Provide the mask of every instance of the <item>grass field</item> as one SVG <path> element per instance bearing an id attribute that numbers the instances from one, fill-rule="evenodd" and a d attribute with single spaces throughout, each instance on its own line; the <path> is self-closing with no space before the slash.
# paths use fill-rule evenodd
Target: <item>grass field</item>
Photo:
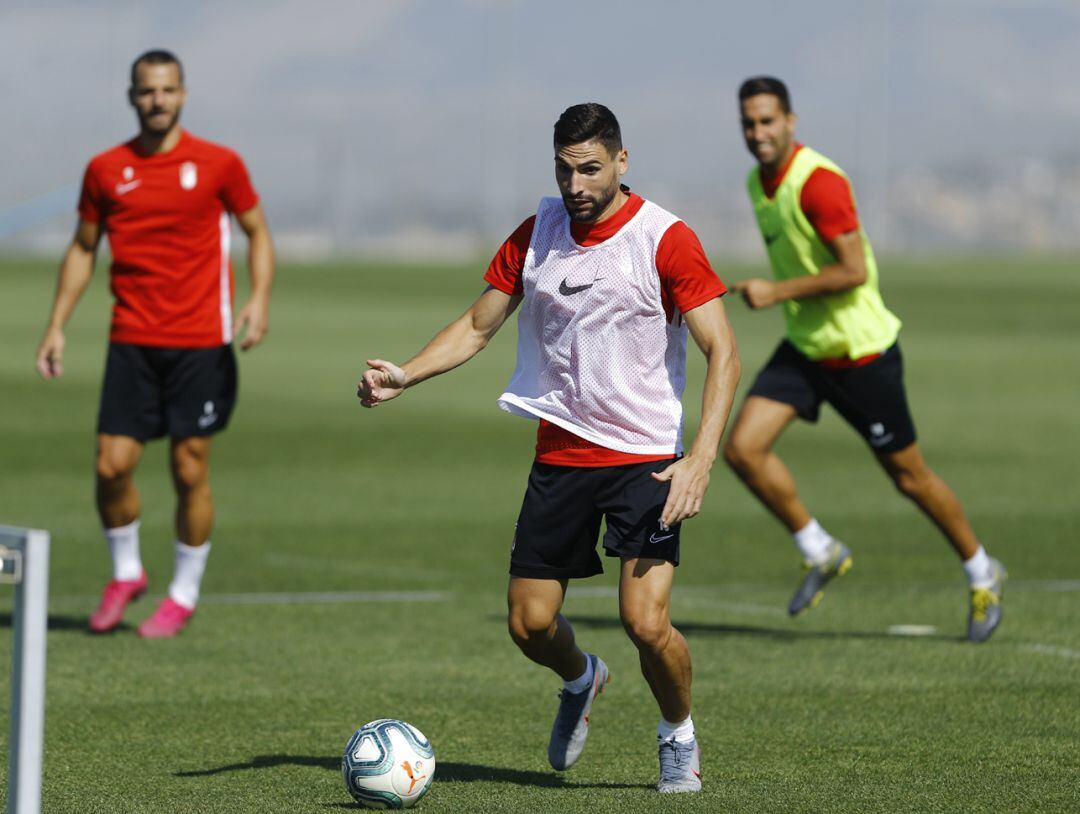
<path id="1" fill-rule="evenodd" d="M 130 625 L 110 637 L 92 638 L 84 624 L 110 571 L 92 503 L 93 427 L 106 338 L 108 296 L 103 268 L 69 328 L 65 377 L 50 384 L 37 379 L 32 363 L 54 283 L 54 264 L 8 261 L 0 264 L 0 522 L 47 528 L 53 533 L 44 794 L 47 812 L 326 812 L 354 808 L 339 775 L 340 752 L 355 727 L 375 717 L 405 717 L 432 738 L 439 763 L 435 785 L 420 809 L 429 812 L 1000 812 L 1080 810 L 1080 492 L 1077 475 L 1080 278 L 1075 259 L 883 262 L 885 300 L 902 316 L 910 395 L 927 458 L 960 494 L 983 541 L 1010 569 L 1003 627 L 984 647 L 963 643 L 967 594 L 960 567 L 927 521 L 893 491 L 857 438 L 831 414 L 816 427 L 797 426 L 781 444 L 816 515 L 853 547 L 856 566 L 808 617 L 789 622 L 783 609 L 800 572 L 792 544 L 725 469 L 717 465 L 703 515 L 686 524 L 673 608 L 695 656 L 695 717 L 704 753 L 705 792 L 665 799 L 656 795 L 655 709 L 617 618 L 613 571 L 571 588 L 567 609 L 583 645 L 606 659 L 615 679 L 595 710 L 590 744 L 578 767 L 559 775 L 546 767 L 546 739 L 557 702 L 557 680 L 520 656 L 504 632 L 504 594 L 509 544 L 530 461 L 534 426 L 500 412 L 493 403 L 511 370 L 515 328 L 510 324 L 480 358 L 376 411 L 361 411 L 353 393 L 366 354 L 401 360 L 478 294 L 480 267 L 288 266 L 281 269 L 268 341 L 241 361 L 241 397 L 233 426 L 217 443 L 213 470 L 219 517 L 201 606 L 189 630 L 176 641 L 144 642 L 133 634 L 171 577 L 171 499 L 162 444 L 150 446 L 140 470 L 144 555 L 154 596 L 134 606 Z M 735 300 L 727 302 L 742 349 L 745 387 L 781 332 L 779 312 L 752 314 Z M 0 590 L 0 696 L 10 696 L 11 591 Z M 907 639 L 886 633 L 896 624 L 933 625 L 938 635 Z M 702 378 L 695 350 L 686 403 L 694 415 Z M 735 280 L 749 271 L 717 264 L 721 274 Z M 6 773 L 7 711 L 0 720 Z"/>

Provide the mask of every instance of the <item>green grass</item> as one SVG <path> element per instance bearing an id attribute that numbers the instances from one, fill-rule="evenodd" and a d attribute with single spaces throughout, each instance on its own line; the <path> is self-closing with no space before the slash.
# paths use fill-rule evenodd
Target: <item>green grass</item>
<path id="1" fill-rule="evenodd" d="M 143 642 L 127 627 L 109 638 L 90 638 L 84 622 L 110 572 L 92 503 L 93 427 L 106 338 L 108 296 L 102 272 L 69 327 L 65 377 L 47 384 L 33 373 L 33 355 L 52 292 L 54 265 L 10 260 L 0 264 L 0 522 L 46 528 L 53 533 L 44 795 L 47 812 L 326 812 L 353 808 L 338 771 L 341 748 L 357 725 L 376 717 L 405 717 L 433 739 L 440 769 L 421 810 L 433 812 L 880 812 L 1075 811 L 1080 809 L 1080 663 L 1077 451 L 1080 447 L 1076 258 L 882 263 L 886 300 L 902 316 L 910 395 L 926 456 L 961 496 L 984 543 L 1010 568 L 1005 623 L 985 647 L 964 644 L 966 587 L 954 557 L 926 520 L 892 490 L 857 437 L 830 414 L 816 427 L 798 426 L 780 443 L 815 514 L 854 548 L 856 567 L 811 615 L 792 623 L 782 612 L 799 570 L 790 540 L 719 464 L 702 515 L 686 525 L 673 609 L 695 657 L 695 717 L 703 746 L 706 791 L 692 798 L 661 799 L 654 791 L 656 711 L 618 621 L 611 569 L 567 602 L 581 642 L 608 660 L 615 680 L 597 707 L 589 749 L 574 771 L 558 776 L 546 767 L 546 743 L 558 682 L 520 656 L 504 632 L 507 552 L 531 457 L 534 426 L 500 412 L 493 402 L 512 369 L 513 325 L 472 363 L 374 412 L 361 411 L 353 392 L 366 355 L 402 359 L 465 307 L 481 286 L 477 267 L 287 266 L 281 270 L 268 343 L 241 360 L 241 397 L 233 426 L 215 446 L 214 483 L 219 512 L 202 605 L 189 631 L 173 642 Z M 155 444 L 141 464 L 144 558 L 158 596 L 170 579 L 172 502 L 162 445 Z M 405 590 L 445 592 L 445 601 L 275 605 L 226 604 L 224 593 Z M 747 385 L 780 336 L 779 313 L 752 314 L 734 299 L 727 304 L 739 336 Z M 0 592 L 0 696 L 10 694 L 10 589 Z M 888 636 L 887 627 L 900 623 L 936 625 L 938 636 L 916 639 Z M 695 351 L 686 404 L 695 414 L 702 370 Z M 145 600 L 130 613 L 134 625 L 153 607 Z M 732 280 L 750 272 L 717 264 Z"/>

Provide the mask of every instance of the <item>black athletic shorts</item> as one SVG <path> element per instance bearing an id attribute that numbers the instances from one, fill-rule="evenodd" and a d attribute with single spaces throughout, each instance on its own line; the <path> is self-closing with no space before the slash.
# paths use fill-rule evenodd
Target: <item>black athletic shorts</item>
<path id="1" fill-rule="evenodd" d="M 655 482 L 650 473 L 662 471 L 674 461 L 668 460 L 599 468 L 569 467 L 533 463 L 511 550 L 510 574 L 521 577 L 562 579 L 588 577 L 604 572 L 596 547 L 601 521 L 606 517 L 607 528 L 603 540 L 605 555 L 615 557 L 641 557 L 662 559 L 678 566 L 680 530 L 679 523 L 667 529 L 660 528 L 660 518 L 669 490 L 669 483 Z"/>
<path id="2" fill-rule="evenodd" d="M 232 345 L 193 349 L 164 348 L 110 342 L 107 358 L 99 412 L 98 433 L 129 436 L 144 441 L 164 436 L 179 438 L 211 435 L 225 428 L 235 404 L 237 388 L 237 367 Z"/>
<path id="3" fill-rule="evenodd" d="M 915 429 L 908 405 L 903 380 L 903 361 L 899 345 L 894 344 L 878 358 L 862 366 L 836 370 L 826 368 L 803 355 L 788 340 L 783 340 L 755 380 L 747 395 L 763 397 L 793 406 L 801 418 L 814 423 L 818 419 L 821 402 L 828 402 L 858 432 L 876 453 L 893 452 L 905 448 L 916 440 Z"/>

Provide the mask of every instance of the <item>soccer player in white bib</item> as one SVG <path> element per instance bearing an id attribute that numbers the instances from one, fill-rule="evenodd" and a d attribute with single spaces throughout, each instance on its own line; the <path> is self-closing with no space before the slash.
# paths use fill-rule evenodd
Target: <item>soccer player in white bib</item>
<path id="1" fill-rule="evenodd" d="M 605 662 L 578 647 L 573 629 L 561 612 L 568 579 L 590 577 L 604 570 L 595 545 L 605 519 L 604 554 L 620 561 L 620 619 L 639 653 L 642 671 L 660 708 L 658 739 L 661 793 L 701 790 L 700 753 L 691 716 L 691 657 L 684 637 L 670 624 L 669 605 L 674 573 L 679 561 L 680 523 L 699 513 L 740 373 L 736 346 L 720 297 L 726 292 L 693 232 L 678 218 L 620 184 L 629 164 L 616 117 L 605 106 L 592 103 L 567 108 L 554 128 L 555 176 L 561 197 L 543 198 L 537 211 L 504 242 L 484 275 L 488 286 L 470 308 L 400 367 L 382 359 L 370 360 L 357 390 L 363 406 L 376 407 L 426 379 L 453 369 L 481 351 L 520 304 L 517 364 L 498 406 L 512 414 L 538 421 L 537 450 L 512 544 L 508 601 L 510 636 L 528 658 L 556 672 L 565 682 L 548 749 L 549 762 L 557 771 L 572 767 L 585 746 L 592 704 L 609 679 Z M 682 436 L 686 339 L 690 334 L 707 359 L 700 426 L 689 451 L 684 454 Z"/>

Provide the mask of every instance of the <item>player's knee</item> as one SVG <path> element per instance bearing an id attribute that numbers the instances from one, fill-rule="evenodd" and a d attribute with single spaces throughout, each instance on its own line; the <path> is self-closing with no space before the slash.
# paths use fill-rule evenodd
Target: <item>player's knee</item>
<path id="1" fill-rule="evenodd" d="M 533 604 L 524 603 L 510 608 L 508 616 L 508 629 L 511 637 L 521 648 L 537 640 L 548 638 L 555 620 L 553 615 L 542 608 Z"/>
<path id="2" fill-rule="evenodd" d="M 96 461 L 96 475 L 99 482 L 105 484 L 115 483 L 122 480 L 131 475 L 134 465 L 127 456 L 120 454 L 108 449 L 99 450 Z"/>
<path id="3" fill-rule="evenodd" d="M 736 435 L 727 439 L 723 448 L 723 456 L 729 467 L 738 473 L 749 472 L 753 467 L 757 456 L 750 446 L 744 443 Z"/>
<path id="4" fill-rule="evenodd" d="M 191 490 L 204 485 L 208 482 L 209 476 L 208 462 L 204 457 L 193 454 L 178 454 L 173 456 L 172 467 L 173 478 L 179 490 Z"/>
<path id="5" fill-rule="evenodd" d="M 622 613 L 622 623 L 629 637 L 639 649 L 654 650 L 662 650 L 671 634 L 671 624 L 667 613 L 660 609 L 648 609 Z"/>
<path id="6" fill-rule="evenodd" d="M 926 478 L 922 474 L 909 469 L 900 469 L 891 473 L 894 484 L 899 492 L 909 498 L 914 500 L 919 498 L 925 491 Z"/>

